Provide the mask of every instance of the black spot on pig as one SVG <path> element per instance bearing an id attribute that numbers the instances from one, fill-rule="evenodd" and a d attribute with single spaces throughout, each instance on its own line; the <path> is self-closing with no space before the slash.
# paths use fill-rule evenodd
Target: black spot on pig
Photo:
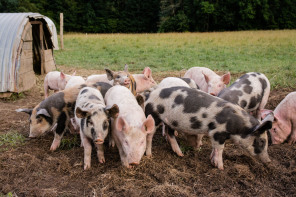
<path id="1" fill-rule="evenodd" d="M 191 82 L 190 78 L 179 78 L 181 79 L 187 83 L 188 84 Z"/>
<path id="2" fill-rule="evenodd" d="M 266 140 L 262 138 L 258 137 L 257 136 L 254 140 L 253 144 L 254 150 L 254 151 L 256 154 L 260 154 L 264 149 L 266 144 Z"/>
<path id="3" fill-rule="evenodd" d="M 229 107 L 225 107 L 221 112 L 216 115 L 216 119 L 217 123 L 221 124 L 226 123 L 226 131 L 233 135 L 239 135 L 243 138 L 245 138 L 250 134 L 251 130 L 251 128 L 247 128 L 249 127 L 245 126 L 244 117 L 239 116 L 235 110 L 233 108 Z"/>
<path id="4" fill-rule="evenodd" d="M 91 116 L 88 116 L 86 119 L 86 125 L 88 128 L 91 121 Z"/>
<path id="5" fill-rule="evenodd" d="M 243 95 L 242 91 L 238 90 L 231 90 L 227 89 L 230 91 L 225 90 L 223 93 L 224 94 L 219 94 L 219 97 L 225 100 L 234 104 L 238 104 L 239 98 L 239 97 Z"/>
<path id="6" fill-rule="evenodd" d="M 207 118 L 207 113 L 203 113 L 202 116 L 203 118 Z"/>
<path id="7" fill-rule="evenodd" d="M 170 137 L 175 137 L 174 134 L 174 129 L 173 129 L 167 125 L 166 126 L 167 130 L 168 128 L 168 133 Z"/>
<path id="8" fill-rule="evenodd" d="M 96 110 L 92 115 L 94 116 L 98 114 L 98 112 Z M 101 109 L 100 110 L 101 112 Z"/>
<path id="9" fill-rule="evenodd" d="M 176 96 L 174 102 L 177 104 L 181 104 L 185 101 L 184 100 L 182 95 L 178 95 L 177 98 Z"/>
<path id="10" fill-rule="evenodd" d="M 178 127 L 179 124 L 178 123 L 175 119 L 172 123 L 172 126 L 177 127 Z"/>
<path id="11" fill-rule="evenodd" d="M 91 128 L 91 133 L 94 140 L 96 137 L 95 129 L 93 128 Z"/>
<path id="12" fill-rule="evenodd" d="M 191 124 L 191 128 L 194 129 L 199 129 L 200 128 L 202 124 L 201 121 L 197 120 L 197 118 L 195 117 L 191 117 L 190 120 Z"/>
<path id="13" fill-rule="evenodd" d="M 162 122 L 160 118 L 159 119 L 159 114 L 153 110 L 153 105 L 152 103 L 148 103 L 145 107 L 145 116 L 148 117 L 148 115 L 151 115 L 153 118 L 155 122 L 155 126 L 157 126 Z"/>
<path id="14" fill-rule="evenodd" d="M 149 98 L 151 92 L 149 91 L 145 91 L 147 92 L 144 92 L 145 101 L 147 101 Z"/>
<path id="15" fill-rule="evenodd" d="M 214 137 L 214 140 L 219 142 L 219 144 L 224 144 L 227 139 L 230 139 L 230 135 L 229 133 L 224 131 L 225 132 L 216 132 L 213 137 Z"/>
<path id="16" fill-rule="evenodd" d="M 95 95 L 90 95 L 89 98 L 90 99 L 100 100 L 100 98 L 99 98 Z"/>
<path id="17" fill-rule="evenodd" d="M 263 92 L 264 92 L 264 91 L 267 87 L 267 83 L 265 79 L 259 78 L 259 80 L 261 84 Z"/>
<path id="18" fill-rule="evenodd" d="M 90 105 L 89 108 L 93 108 L 93 105 Z"/>
<path id="19" fill-rule="evenodd" d="M 243 108 L 245 108 L 247 104 L 248 103 L 244 100 L 243 99 L 240 103 L 240 106 Z"/>
<path id="20" fill-rule="evenodd" d="M 85 122 L 86 119 L 82 118 L 84 119 L 81 119 L 81 125 L 80 123 L 81 131 L 84 132 L 84 128 Z"/>
<path id="21" fill-rule="evenodd" d="M 253 87 L 249 85 L 245 85 L 243 89 L 245 93 L 250 94 L 252 92 L 253 88 Z M 249 81 L 249 80 L 248 79 L 248 81 Z"/>
<path id="22" fill-rule="evenodd" d="M 254 95 L 253 97 L 251 97 L 250 103 L 248 107 L 250 109 L 254 108 L 257 104 L 257 99 Z"/>
<path id="23" fill-rule="evenodd" d="M 48 97 L 40 103 L 39 108 L 38 106 L 37 110 L 43 108 L 47 110 L 49 114 L 53 117 L 52 110 L 51 108 L 53 107 L 59 111 L 60 113 L 66 105 L 64 98 L 64 92 L 58 92 Z"/>
<path id="24" fill-rule="evenodd" d="M 208 125 L 208 129 L 211 130 L 217 129 L 216 128 L 216 126 L 214 122 L 210 122 Z"/>
<path id="25" fill-rule="evenodd" d="M 65 131 L 66 124 L 68 123 L 68 119 L 66 114 L 65 112 L 61 112 L 61 113 L 58 118 L 57 120 L 57 124 L 56 133 L 60 135 L 64 133 L 63 132 Z"/>
<path id="26" fill-rule="evenodd" d="M 163 105 L 157 105 L 157 111 L 160 113 L 158 114 L 163 114 L 165 110 Z"/>
<path id="27" fill-rule="evenodd" d="M 100 87 L 100 91 L 103 97 L 104 97 L 106 93 L 106 92 L 113 86 L 108 83 L 102 82 L 97 82 L 93 84 L 91 84 L 91 86 L 96 88 Z"/>
<path id="28" fill-rule="evenodd" d="M 81 86 L 80 84 L 80 89 L 85 88 L 83 87 L 87 87 L 87 85 L 86 84 L 82 84 Z"/>
<path id="29" fill-rule="evenodd" d="M 85 90 L 82 90 L 80 94 L 84 94 L 84 93 L 88 92 L 88 89 L 83 89 Z"/>
<path id="30" fill-rule="evenodd" d="M 253 73 L 250 75 L 256 77 L 256 74 Z"/>
<path id="31" fill-rule="evenodd" d="M 82 107 L 84 108 L 88 106 L 90 103 L 85 103 Z"/>

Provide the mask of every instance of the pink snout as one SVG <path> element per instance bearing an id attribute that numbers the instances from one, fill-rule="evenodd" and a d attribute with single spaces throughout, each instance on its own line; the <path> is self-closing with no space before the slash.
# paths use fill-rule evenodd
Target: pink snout
<path id="1" fill-rule="evenodd" d="M 131 81 L 129 80 L 131 79 L 127 78 L 125 79 L 123 84 L 125 85 L 129 85 Z"/>
<path id="2" fill-rule="evenodd" d="M 133 163 L 129 163 L 129 168 L 133 168 L 134 166 L 139 165 L 139 162 L 131 162 Z"/>
<path id="3" fill-rule="evenodd" d="M 99 139 L 97 139 L 93 142 L 98 145 L 105 143 L 104 142 L 104 140 L 97 138 Z"/>

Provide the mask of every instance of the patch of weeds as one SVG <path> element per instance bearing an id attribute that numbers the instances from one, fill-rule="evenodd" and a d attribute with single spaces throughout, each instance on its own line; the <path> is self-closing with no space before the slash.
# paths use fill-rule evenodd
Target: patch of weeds
<path id="1" fill-rule="evenodd" d="M 25 137 L 17 132 L 15 131 L 9 131 L 8 133 L 0 135 L 0 151 L 2 150 L 6 150 L 10 147 L 15 147 L 24 143 L 25 139 Z"/>
<path id="2" fill-rule="evenodd" d="M 185 153 L 190 152 L 194 150 L 193 147 L 190 146 L 182 142 L 180 144 L 180 148 L 183 154 L 187 154 Z"/>
<path id="3" fill-rule="evenodd" d="M 80 140 L 78 136 L 79 135 L 75 135 L 73 138 L 71 135 L 71 138 L 63 138 L 61 141 L 60 149 L 67 150 L 72 149 L 74 147 L 79 147 L 80 145 Z"/>
<path id="4" fill-rule="evenodd" d="M 22 93 L 12 93 L 12 95 L 11 96 L 7 98 L 3 98 L 3 100 L 8 101 L 16 101 L 17 100 L 25 97 L 24 93 L 20 92 Z"/>

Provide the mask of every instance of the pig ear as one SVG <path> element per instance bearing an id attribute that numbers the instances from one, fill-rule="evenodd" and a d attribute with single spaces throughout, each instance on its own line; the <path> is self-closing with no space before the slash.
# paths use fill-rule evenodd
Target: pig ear
<path id="1" fill-rule="evenodd" d="M 274 112 L 271 110 L 265 109 L 261 109 L 263 110 L 260 110 L 261 118 L 262 121 L 268 114 Z"/>
<path id="2" fill-rule="evenodd" d="M 143 73 L 146 78 L 150 78 L 152 74 L 152 72 L 150 68 L 149 67 L 145 67 L 143 71 Z"/>
<path id="3" fill-rule="evenodd" d="M 253 132 L 255 135 L 259 134 L 259 135 L 263 133 L 267 130 L 268 130 L 272 128 L 272 123 L 274 120 L 274 115 L 273 113 L 269 113 L 262 121 L 261 124 L 260 124 L 255 128 Z"/>
<path id="4" fill-rule="evenodd" d="M 114 79 L 114 75 L 112 70 L 111 72 L 111 70 L 106 68 L 105 70 L 107 75 L 108 80 L 110 81 Z"/>
<path id="5" fill-rule="evenodd" d="M 36 116 L 41 115 L 48 116 L 46 117 L 51 117 L 51 116 L 46 109 L 42 108 L 43 109 L 38 110 L 36 114 Z"/>
<path id="6" fill-rule="evenodd" d="M 146 132 L 148 134 L 154 131 L 155 127 L 155 122 L 151 115 L 150 114 L 144 122 L 142 127 L 142 131 Z"/>
<path id="7" fill-rule="evenodd" d="M 228 85 L 230 83 L 231 75 L 230 77 L 230 72 L 228 72 L 228 73 L 223 75 L 222 78 L 223 83 L 226 85 Z"/>
<path id="8" fill-rule="evenodd" d="M 76 69 L 72 75 L 73 76 L 77 75 L 76 74 Z"/>
<path id="9" fill-rule="evenodd" d="M 30 115 L 31 116 L 33 109 L 17 109 L 16 112 L 24 112 Z"/>
<path id="10" fill-rule="evenodd" d="M 60 72 L 60 77 L 63 81 L 65 78 L 65 74 L 62 72 Z"/>
<path id="11" fill-rule="evenodd" d="M 138 94 L 136 97 L 136 99 L 138 103 L 142 108 L 143 110 L 144 108 L 144 100 L 143 96 Z"/>
<path id="12" fill-rule="evenodd" d="M 84 118 L 85 118 L 90 115 L 89 112 L 85 111 L 84 112 L 81 108 L 77 107 L 75 111 L 76 116 L 81 119 Z"/>
<path id="13" fill-rule="evenodd" d="M 125 64 L 124 71 L 127 72 L 128 72 L 128 66 L 129 65 Z"/>
<path id="14" fill-rule="evenodd" d="M 115 104 L 111 107 L 106 107 L 104 110 L 108 117 L 109 119 L 110 117 L 114 118 L 114 119 L 118 117 L 119 113 L 119 107 Z"/>
<path id="15" fill-rule="evenodd" d="M 117 117 L 116 124 L 116 129 L 119 131 L 126 131 L 124 132 L 128 131 L 129 126 L 128 123 L 123 119 L 125 118 L 120 117 L 118 119 Z"/>
<path id="16" fill-rule="evenodd" d="M 206 83 L 209 83 L 209 77 L 205 74 L 202 72 L 202 73 L 204 76 Z"/>

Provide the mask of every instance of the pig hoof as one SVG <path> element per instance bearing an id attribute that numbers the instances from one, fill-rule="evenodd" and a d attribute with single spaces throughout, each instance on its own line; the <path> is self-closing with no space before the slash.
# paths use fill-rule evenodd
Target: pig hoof
<path id="1" fill-rule="evenodd" d="M 181 152 L 176 154 L 179 156 L 182 157 L 185 155 Z"/>
<path id="2" fill-rule="evenodd" d="M 105 158 L 103 158 L 98 161 L 101 163 L 105 163 Z"/>
<path id="3" fill-rule="evenodd" d="M 90 169 L 90 165 L 85 164 L 84 166 L 84 170 L 86 170 Z"/>

